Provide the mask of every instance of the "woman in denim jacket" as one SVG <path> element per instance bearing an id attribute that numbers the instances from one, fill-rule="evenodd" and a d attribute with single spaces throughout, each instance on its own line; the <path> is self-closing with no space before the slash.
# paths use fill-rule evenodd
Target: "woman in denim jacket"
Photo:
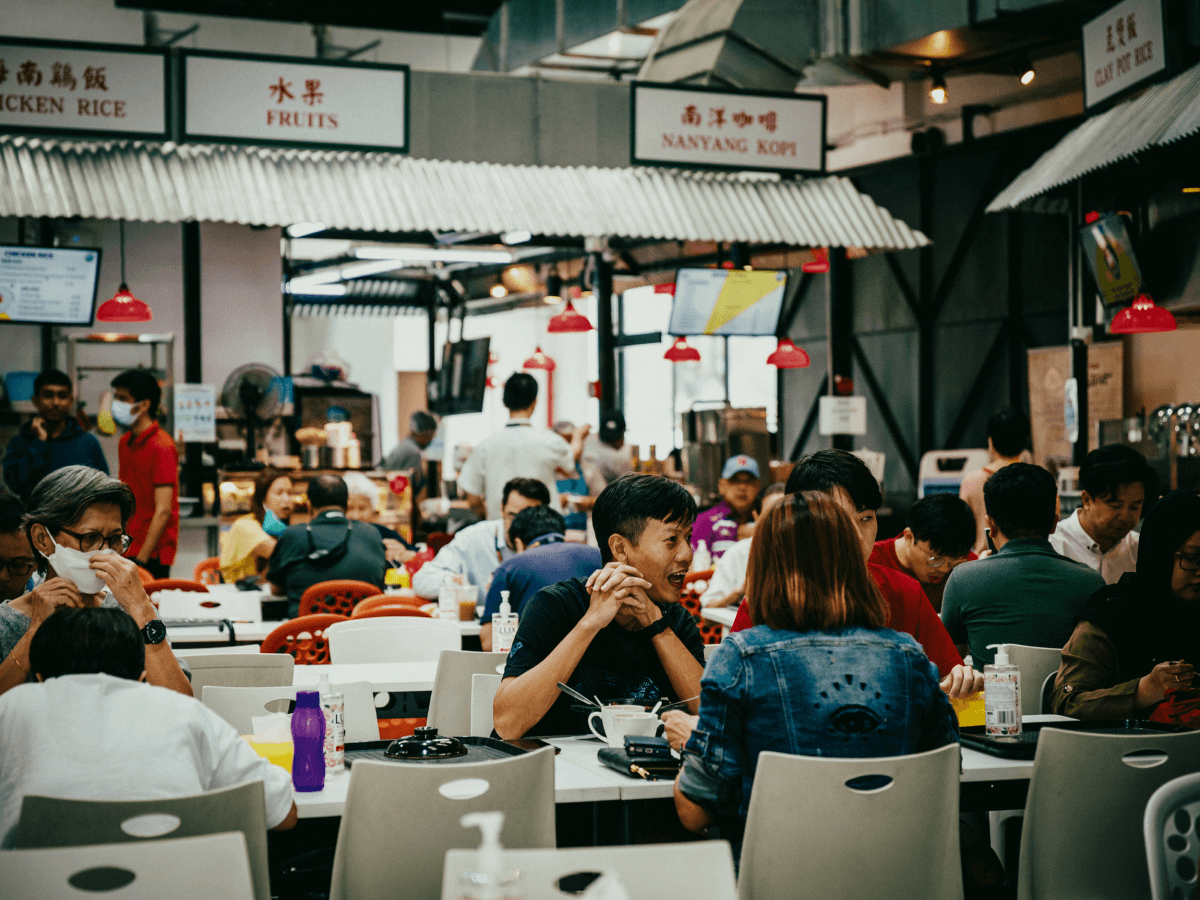
<path id="1" fill-rule="evenodd" d="M 866 758 L 905 755 L 933 749 L 958 740 L 956 716 L 938 682 L 938 672 L 912 637 L 886 628 L 886 604 L 865 566 L 854 527 L 848 516 L 823 493 L 806 492 L 789 496 L 759 521 L 750 556 L 746 591 L 753 628 L 730 635 L 711 657 L 702 680 L 699 722 L 685 748 L 682 768 L 675 787 L 675 805 L 684 826 L 698 832 L 718 821 L 738 858 L 759 753 L 767 750 L 799 755 Z"/>

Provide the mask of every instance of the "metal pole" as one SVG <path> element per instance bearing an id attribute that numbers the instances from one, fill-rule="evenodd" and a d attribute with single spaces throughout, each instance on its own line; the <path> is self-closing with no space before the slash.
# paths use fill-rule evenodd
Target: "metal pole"
<path id="1" fill-rule="evenodd" d="M 184 358 L 184 383 L 202 383 L 201 252 L 199 222 L 192 221 L 182 223 L 183 328 Z M 186 496 L 201 497 L 203 479 L 202 446 L 198 442 L 185 443 L 186 485 Z M 203 515 L 203 504 L 198 504 L 194 507 L 196 515 Z"/>
<path id="2" fill-rule="evenodd" d="M 839 378 L 853 380 L 853 299 L 849 266 L 844 248 L 831 247 L 829 251 L 829 270 L 826 276 L 826 291 L 829 370 L 830 379 L 829 394 L 835 396 L 841 394 L 837 386 Z M 852 435 L 834 435 L 832 441 L 834 449 L 854 450 L 854 440 Z"/>
<path id="3" fill-rule="evenodd" d="M 616 410 L 623 406 L 617 396 L 616 357 L 612 309 L 613 266 L 603 250 L 593 250 L 592 255 L 594 278 L 594 294 L 597 306 L 598 369 L 601 392 L 601 411 Z"/>

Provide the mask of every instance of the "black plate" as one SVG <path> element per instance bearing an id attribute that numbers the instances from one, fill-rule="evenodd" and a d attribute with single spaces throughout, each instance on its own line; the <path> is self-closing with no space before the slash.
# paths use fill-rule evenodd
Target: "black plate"
<path id="1" fill-rule="evenodd" d="M 386 740 L 346 744 L 345 761 L 348 768 L 358 761 L 365 760 L 404 764 L 435 764 L 478 763 L 520 755 L 528 751 L 523 748 L 501 740 L 491 738 L 467 736 L 458 738 L 467 746 L 468 753 L 464 756 L 439 759 L 398 759 L 386 756 L 385 751 L 392 741 Z"/>
<path id="2" fill-rule="evenodd" d="M 1190 730 L 1183 726 L 1157 723 L 1135 719 L 1120 720 L 1074 721 L 1034 723 L 1025 724 L 1024 729 L 1020 734 L 1008 737 L 992 737 L 985 734 L 985 726 L 970 726 L 959 728 L 962 745 L 993 755 L 1006 758 L 1032 760 L 1036 754 L 1038 737 L 1042 728 L 1052 728 L 1089 733 L 1135 735 L 1149 736 Z"/>

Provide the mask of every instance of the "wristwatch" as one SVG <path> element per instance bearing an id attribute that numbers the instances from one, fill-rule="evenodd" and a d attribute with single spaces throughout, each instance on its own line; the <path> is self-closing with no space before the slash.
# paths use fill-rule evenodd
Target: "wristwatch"
<path id="1" fill-rule="evenodd" d="M 161 619 L 155 618 L 149 621 L 141 630 L 145 645 L 155 645 L 161 643 L 165 640 L 167 634 L 167 630 L 165 625 Z"/>
<path id="2" fill-rule="evenodd" d="M 668 629 L 669 625 L 665 615 L 650 625 L 638 632 L 648 638 L 652 638 Z"/>

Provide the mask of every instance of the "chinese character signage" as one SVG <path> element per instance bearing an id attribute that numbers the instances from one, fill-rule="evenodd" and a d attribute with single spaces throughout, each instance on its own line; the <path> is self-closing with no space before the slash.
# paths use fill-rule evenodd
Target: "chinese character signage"
<path id="1" fill-rule="evenodd" d="M 1167 63 L 1161 0 L 1126 0 L 1084 25 L 1082 34 L 1085 104 L 1089 108 L 1118 94 L 1163 70 Z"/>
<path id="2" fill-rule="evenodd" d="M 749 92 L 731 92 L 685 86 L 633 83 L 632 163 L 818 173 L 824 172 L 825 100 L 824 96 Z"/>
<path id="3" fill-rule="evenodd" d="M 187 139 L 225 139 L 259 143 L 332 146 L 407 152 L 408 67 L 360 63 L 327 63 L 289 58 L 269 59 L 190 52 L 185 56 L 185 99 L 184 132 Z"/>
<path id="4" fill-rule="evenodd" d="M 208 384 L 178 384 L 173 387 L 174 401 L 174 427 L 177 441 L 209 443 L 216 441 L 215 411 L 216 407 L 216 395 L 215 386 Z"/>
<path id="5" fill-rule="evenodd" d="M 118 50 L 108 46 L 0 39 L 0 131 L 73 132 L 121 133 L 128 136 L 165 138 L 167 127 L 166 102 L 166 55 L 161 51 Z"/>

